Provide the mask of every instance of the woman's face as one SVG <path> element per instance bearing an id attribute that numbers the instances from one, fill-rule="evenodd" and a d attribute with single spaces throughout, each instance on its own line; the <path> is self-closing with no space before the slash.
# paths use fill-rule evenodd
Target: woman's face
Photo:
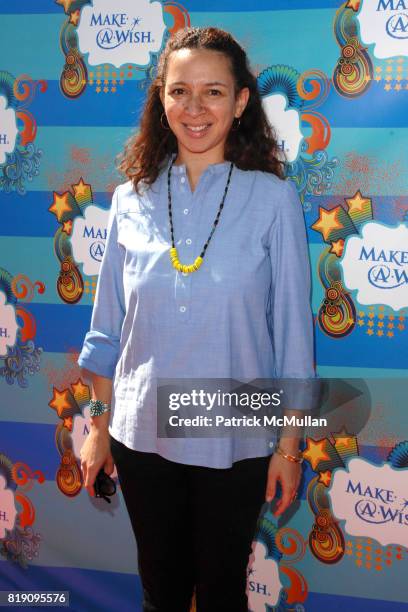
<path id="1" fill-rule="evenodd" d="M 168 62 L 166 82 L 161 94 L 161 98 L 170 128 L 177 138 L 179 157 L 184 160 L 188 157 L 205 154 L 208 163 L 216 163 L 224 159 L 224 146 L 234 118 L 242 116 L 249 97 L 249 89 L 244 87 L 236 96 L 234 79 L 231 70 L 229 60 L 224 54 L 210 50 L 182 49 L 171 53 Z"/>

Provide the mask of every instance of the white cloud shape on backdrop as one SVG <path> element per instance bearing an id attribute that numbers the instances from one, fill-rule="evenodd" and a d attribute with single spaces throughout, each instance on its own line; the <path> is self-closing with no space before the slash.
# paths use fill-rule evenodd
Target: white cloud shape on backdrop
<path id="1" fill-rule="evenodd" d="M 73 224 L 71 240 L 73 255 L 76 262 L 83 264 L 83 270 L 84 274 L 89 276 L 98 275 L 106 240 L 106 232 L 109 216 L 109 211 L 93 205 L 90 205 L 85 208 L 84 217 L 76 217 Z"/>
<path id="2" fill-rule="evenodd" d="M 6 529 L 11 531 L 14 528 L 17 511 L 15 505 L 14 492 L 6 487 L 6 480 L 3 475 L 0 474 L 0 539 L 4 538 Z"/>
<path id="3" fill-rule="evenodd" d="M 7 347 L 13 347 L 16 342 L 16 338 L 18 327 L 14 306 L 10 304 L 6 304 L 6 296 L 4 292 L 0 291 L 0 357 L 7 355 Z"/>
<path id="4" fill-rule="evenodd" d="M 6 153 L 11 153 L 14 151 L 18 132 L 16 121 L 16 114 L 14 108 L 7 108 L 7 101 L 6 96 L 0 95 L 0 164 L 3 164 L 6 160 Z"/>
<path id="5" fill-rule="evenodd" d="M 255 541 L 252 544 L 252 552 L 250 556 L 248 565 L 249 573 L 247 581 L 247 585 L 248 609 L 252 612 L 258 612 L 266 609 L 266 605 L 271 607 L 275 606 L 278 602 L 282 585 L 279 574 L 279 566 L 275 560 L 267 557 L 268 553 L 267 549 L 263 543 Z"/>
<path id="6" fill-rule="evenodd" d="M 350 460 L 346 469 L 337 469 L 334 473 L 329 495 L 335 517 L 346 521 L 344 528 L 348 535 L 372 538 L 384 546 L 391 544 L 408 546 L 408 469 L 394 468 L 388 464 L 379 465 L 373 465 L 363 458 L 358 457 Z"/>
<path id="7" fill-rule="evenodd" d="M 373 53 L 375 57 L 380 59 L 389 58 L 397 56 L 408 56 L 408 4 L 407 0 L 362 0 L 360 11 L 357 17 L 360 25 L 360 36 L 363 43 L 367 45 L 375 44 Z"/>
<path id="8" fill-rule="evenodd" d="M 340 262 L 343 272 L 344 282 L 348 290 L 357 290 L 357 300 L 361 305 L 384 304 L 396 310 L 408 306 L 408 227 L 402 223 L 397 227 L 388 227 L 378 222 L 369 222 L 364 225 L 360 236 L 352 236 L 347 239 L 343 256 Z"/>
<path id="9" fill-rule="evenodd" d="M 122 64 L 130 63 L 142 66 L 150 64 L 150 53 L 158 52 L 161 48 L 164 34 L 166 27 L 163 17 L 163 8 L 161 2 L 156 1 L 151 3 L 147 0 L 114 0 L 93 0 L 93 6 L 86 6 L 82 8 L 78 30 L 79 48 L 82 53 L 89 53 L 88 60 L 89 65 L 111 64 L 119 68 Z"/>
<path id="10" fill-rule="evenodd" d="M 287 102 L 286 97 L 282 94 L 273 94 L 261 99 L 269 122 L 274 128 L 277 135 L 278 143 L 284 143 L 284 149 L 289 163 L 295 162 L 299 154 L 300 145 L 304 137 L 300 128 L 300 115 L 298 109 L 287 109 Z"/>

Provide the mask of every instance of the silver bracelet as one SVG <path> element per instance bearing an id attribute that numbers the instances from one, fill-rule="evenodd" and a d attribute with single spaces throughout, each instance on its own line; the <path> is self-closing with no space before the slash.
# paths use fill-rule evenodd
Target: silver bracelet
<path id="1" fill-rule="evenodd" d="M 99 400 L 90 399 L 89 403 L 90 411 L 90 416 L 93 417 L 99 416 L 106 412 L 110 410 L 110 407 L 108 403 L 105 403 Z"/>

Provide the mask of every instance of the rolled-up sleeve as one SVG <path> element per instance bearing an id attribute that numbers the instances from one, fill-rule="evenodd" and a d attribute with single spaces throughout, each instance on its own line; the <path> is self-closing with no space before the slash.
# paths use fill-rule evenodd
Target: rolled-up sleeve
<path id="1" fill-rule="evenodd" d="M 92 314 L 90 329 L 85 337 L 82 349 L 78 359 L 79 366 L 87 369 L 101 376 L 113 378 L 119 354 L 120 340 L 122 325 L 125 313 L 125 303 L 123 283 L 124 250 L 118 243 L 117 219 L 118 197 L 118 187 L 113 195 L 107 230 L 107 237 L 99 274 Z"/>
<path id="2" fill-rule="evenodd" d="M 297 192 L 292 182 L 286 181 L 279 196 L 277 215 L 270 231 L 270 251 L 272 274 L 269 319 L 275 362 L 275 376 L 281 378 L 315 378 L 313 327 L 313 318 L 310 303 L 311 284 L 309 259 L 303 211 Z"/>

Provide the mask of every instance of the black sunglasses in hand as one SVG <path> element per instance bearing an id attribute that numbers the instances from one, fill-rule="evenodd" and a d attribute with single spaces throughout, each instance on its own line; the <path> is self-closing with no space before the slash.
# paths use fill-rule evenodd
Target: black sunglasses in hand
<path id="1" fill-rule="evenodd" d="M 106 502 L 111 503 L 109 497 L 113 496 L 116 492 L 116 485 L 113 479 L 101 468 L 97 475 L 94 483 L 95 497 L 105 499 Z"/>

